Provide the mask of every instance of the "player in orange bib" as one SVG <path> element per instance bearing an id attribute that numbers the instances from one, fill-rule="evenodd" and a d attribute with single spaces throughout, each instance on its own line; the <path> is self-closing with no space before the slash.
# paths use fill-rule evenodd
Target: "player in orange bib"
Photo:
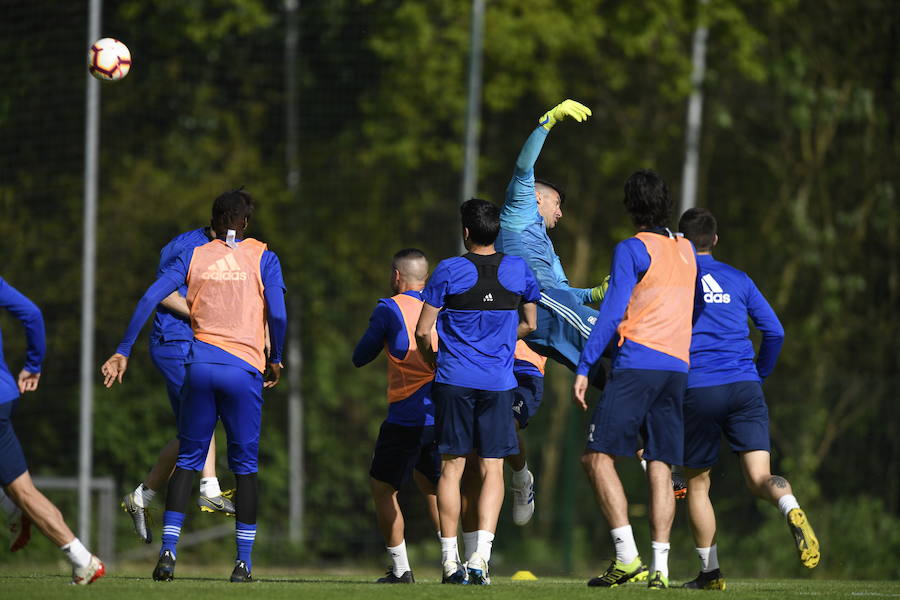
<path id="1" fill-rule="evenodd" d="M 187 368 L 178 418 L 179 456 L 168 486 L 159 561 L 152 575 L 155 580 L 173 580 L 177 545 L 193 481 L 202 468 L 217 420 L 222 420 L 227 436 L 229 466 L 235 475 L 237 489 L 235 497 L 237 554 L 231 582 L 251 582 L 251 554 L 256 532 L 258 451 L 263 389 L 276 385 L 280 377 L 282 352 L 287 322 L 284 303 L 284 283 L 278 258 L 265 244 L 251 238 L 242 239 L 254 208 L 250 194 L 240 189 L 222 194 L 214 201 L 211 225 L 217 239 L 182 253 L 160 276 L 140 300 L 116 353 L 101 366 L 107 388 L 124 377 L 130 351 L 144 323 L 161 300 L 186 283 L 193 339 L 185 364 Z M 268 358 L 265 351 L 267 324 L 271 342 Z"/>
<path id="2" fill-rule="evenodd" d="M 617 244 L 613 255 L 610 283 L 594 327 L 582 353 L 574 386 L 575 401 L 584 409 L 589 372 L 611 340 L 617 339 L 618 352 L 613 360 L 612 373 L 592 417 L 583 464 L 610 529 L 617 555 L 604 574 L 589 581 L 588 586 L 611 587 L 646 576 L 647 570 L 639 556 L 629 520 L 627 499 L 615 466 L 615 457 L 632 455 L 643 446 L 650 489 L 650 525 L 653 554 L 648 583 L 650 589 L 668 588 L 668 567 L 669 537 L 675 511 L 671 485 L 671 466 L 682 464 L 684 433 L 682 407 L 687 378 L 693 316 L 702 309 L 702 293 L 696 294 L 699 284 L 696 254 L 691 242 L 674 234 L 666 226 L 673 208 L 666 184 L 658 174 L 645 170 L 633 173 L 625 183 L 624 205 L 639 233 Z"/>
<path id="3" fill-rule="evenodd" d="M 392 560 L 392 566 L 377 583 L 415 583 L 413 572 L 409 563 L 404 536 L 404 518 L 398 502 L 398 490 L 412 478 L 425 497 L 434 530 L 439 534 L 436 487 L 440 475 L 441 461 L 435 437 L 434 406 L 431 395 L 435 369 L 424 361 L 415 341 L 414 330 L 423 306 L 421 291 L 424 287 L 428 273 L 428 263 L 424 253 L 414 247 L 398 251 L 393 257 L 391 283 L 394 297 L 380 299 L 370 318 L 368 327 L 353 352 L 353 365 L 360 367 L 373 361 L 383 350 L 388 359 L 387 417 L 381 425 L 370 468 L 371 485 L 379 527 Z M 433 331 L 433 348 L 437 348 L 437 334 Z"/>

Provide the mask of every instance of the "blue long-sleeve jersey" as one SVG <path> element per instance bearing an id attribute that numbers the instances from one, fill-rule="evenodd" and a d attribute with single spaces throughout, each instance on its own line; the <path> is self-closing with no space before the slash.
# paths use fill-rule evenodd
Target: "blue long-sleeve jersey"
<path id="1" fill-rule="evenodd" d="M 590 369 L 601 356 L 615 334 L 630 301 L 633 289 L 650 267 L 651 259 L 644 244 L 636 236 L 620 242 L 614 249 L 609 286 L 601 304 L 597 320 L 587 341 L 576 370 L 577 374 L 588 375 Z M 626 339 L 616 354 L 613 369 L 641 369 L 688 372 L 688 364 L 678 358 Z M 694 316 L 695 322 L 703 308 L 700 293 L 700 281 L 698 276 L 694 302 Z M 668 229 L 654 232 L 668 235 Z"/>
<path id="2" fill-rule="evenodd" d="M 148 289 L 137 305 L 125 333 L 116 351 L 124 356 L 128 356 L 142 327 L 158 304 L 172 292 L 186 284 L 188 271 L 195 248 L 189 248 L 176 258 L 154 283 Z M 262 253 L 260 264 L 270 341 L 270 354 L 267 360 L 271 363 L 281 363 L 287 325 L 286 310 L 284 300 L 285 289 L 279 260 L 274 252 L 267 250 Z M 213 345 L 194 339 L 187 362 L 208 362 L 220 364 L 231 364 L 245 368 L 250 364 Z"/>
<path id="3" fill-rule="evenodd" d="M 591 288 L 571 288 L 547 231 L 546 226 L 536 204 L 534 166 L 548 134 L 547 130 L 539 126 L 531 134 L 520 151 L 512 178 L 507 188 L 503 207 L 500 214 L 501 230 L 495 244 L 496 251 L 523 257 L 533 271 L 542 289 L 567 289 L 574 293 L 582 303 L 591 303 Z"/>
<path id="4" fill-rule="evenodd" d="M 688 378 L 688 388 L 713 386 L 743 381 L 759 381 L 769 375 L 773 370 L 784 339 L 784 330 L 774 311 L 748 275 L 737 269 L 714 259 L 711 255 L 706 254 L 698 256 L 699 270 L 703 289 L 701 293 L 706 307 L 694 325 L 690 350 L 691 367 Z M 748 315 L 762 335 L 758 358 L 749 336 Z"/>
<path id="5" fill-rule="evenodd" d="M 162 306 L 157 306 L 150 338 L 151 345 L 171 341 L 190 341 L 194 338 L 190 322 Z M 168 242 L 161 250 L 157 273 L 158 278 L 186 250 L 201 246 L 212 240 L 208 228 L 200 228 L 180 234 Z M 187 296 L 187 288 L 185 284 L 177 289 L 181 296 Z"/>
<path id="6" fill-rule="evenodd" d="M 25 329 L 27 348 L 24 369 L 32 373 L 39 373 L 46 350 L 45 341 L 45 326 L 40 309 L 29 299 L 0 277 L 0 307 L 5 308 L 22 323 Z M 7 365 L 3 354 L 2 333 L 0 331 L 0 404 L 9 402 L 19 397 L 18 385 Z"/>
<path id="7" fill-rule="evenodd" d="M 354 349 L 352 360 L 355 367 L 362 367 L 373 360 L 386 348 L 391 355 L 398 359 L 403 359 L 410 349 L 409 338 L 402 314 L 396 302 L 389 298 L 380 299 L 371 315 L 368 327 Z M 429 381 L 405 399 L 389 404 L 386 422 L 406 426 L 434 426 L 434 407 L 431 397 L 432 381 Z M 411 290 L 403 293 L 422 301 L 421 291 Z"/>

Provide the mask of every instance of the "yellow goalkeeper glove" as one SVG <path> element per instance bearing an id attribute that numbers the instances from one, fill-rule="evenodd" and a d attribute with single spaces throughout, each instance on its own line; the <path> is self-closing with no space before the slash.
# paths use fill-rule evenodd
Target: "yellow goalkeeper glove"
<path id="1" fill-rule="evenodd" d="M 562 121 L 567 117 L 571 117 L 580 123 L 584 121 L 593 114 L 589 108 L 576 101 L 567 99 L 552 108 L 539 118 L 539 125 L 549 131 L 558 121 Z"/>
<path id="2" fill-rule="evenodd" d="M 608 274 L 602 281 L 599 285 L 591 289 L 591 301 L 595 303 L 600 302 L 605 295 L 608 288 L 610 277 Z"/>

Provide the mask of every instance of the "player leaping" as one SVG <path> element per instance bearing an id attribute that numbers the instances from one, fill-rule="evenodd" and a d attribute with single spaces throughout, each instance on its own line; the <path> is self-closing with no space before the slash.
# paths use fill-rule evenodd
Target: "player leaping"
<path id="1" fill-rule="evenodd" d="M 501 230 L 496 243 L 497 251 L 523 257 L 535 274 L 541 289 L 541 298 L 538 304 L 538 317 L 537 330 L 525 338 L 529 346 L 537 352 L 554 360 L 574 371 L 597 316 L 598 312 L 585 304 L 601 301 L 606 286 L 605 282 L 592 288 L 572 288 L 547 231 L 555 227 L 562 215 L 561 206 L 566 199 L 560 188 L 545 180 L 535 178 L 534 166 L 551 128 L 558 122 L 570 117 L 579 122 L 585 121 L 591 114 L 590 108 L 568 98 L 546 112 L 539 120 L 539 125 L 526 140 L 517 159 L 513 175 L 506 191 L 505 200 L 500 216 Z M 600 385 L 605 379 L 605 371 L 596 373 Z"/>

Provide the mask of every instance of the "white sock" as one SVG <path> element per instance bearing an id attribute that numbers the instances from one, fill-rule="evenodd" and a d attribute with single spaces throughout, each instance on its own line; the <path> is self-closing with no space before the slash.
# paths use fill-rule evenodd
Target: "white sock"
<path id="1" fill-rule="evenodd" d="M 616 552 L 616 559 L 623 563 L 628 564 L 632 562 L 638 557 L 638 553 L 631 526 L 627 525 L 622 527 L 616 528 L 610 531 Z"/>
<path id="2" fill-rule="evenodd" d="M 796 508 L 800 508 L 799 504 L 795 497 L 790 494 L 788 494 L 778 499 L 778 507 L 784 516 L 787 517 L 788 513 L 792 510 Z"/>
<path id="3" fill-rule="evenodd" d="M 695 548 L 700 559 L 701 563 L 701 571 L 705 573 L 713 571 L 719 568 L 719 565 L 717 555 L 717 545 L 713 544 L 711 547 L 701 548 Z"/>
<path id="4" fill-rule="evenodd" d="M 449 560 L 459 561 L 458 551 L 457 536 L 447 538 L 443 537 L 440 538 L 441 546 L 441 557 L 442 563 L 446 562 Z"/>
<path id="5" fill-rule="evenodd" d="M 0 487 L 0 509 L 8 516 L 6 517 L 11 517 L 19 511 L 18 507 L 15 504 L 3 491 Z"/>
<path id="6" fill-rule="evenodd" d="M 148 507 L 156 492 L 146 487 L 142 484 L 139 484 L 132 494 L 132 499 L 137 506 L 144 508 Z"/>
<path id="7" fill-rule="evenodd" d="M 485 530 L 477 530 L 477 553 L 488 563 L 491 557 L 492 545 L 495 535 L 495 534 Z"/>
<path id="8" fill-rule="evenodd" d="M 411 570 L 409 564 L 405 541 L 405 540 L 395 547 L 386 547 L 390 555 L 393 562 L 393 572 L 395 576 L 400 577 L 406 572 Z"/>
<path id="9" fill-rule="evenodd" d="M 467 561 L 477 549 L 478 533 L 477 531 L 471 531 L 469 532 L 463 531 L 464 554 Z"/>
<path id="10" fill-rule="evenodd" d="M 217 477 L 209 477 L 207 478 L 201 478 L 200 483 L 200 495 L 210 498 L 215 498 L 221 496 L 221 491 Z"/>
<path id="11" fill-rule="evenodd" d="M 60 547 L 72 564 L 74 566 L 80 568 L 86 567 L 90 562 L 91 558 L 91 554 L 85 547 L 77 537 L 73 541 Z"/>
<path id="12" fill-rule="evenodd" d="M 521 488 L 531 483 L 531 478 L 528 470 L 527 461 L 522 469 L 517 471 L 512 472 L 511 483 L 512 487 Z"/>
<path id="13" fill-rule="evenodd" d="M 664 577 L 668 577 L 668 558 L 670 547 L 670 543 L 665 543 L 653 541 L 651 542 L 653 557 L 650 570 L 651 574 L 657 571 L 661 572 Z"/>

